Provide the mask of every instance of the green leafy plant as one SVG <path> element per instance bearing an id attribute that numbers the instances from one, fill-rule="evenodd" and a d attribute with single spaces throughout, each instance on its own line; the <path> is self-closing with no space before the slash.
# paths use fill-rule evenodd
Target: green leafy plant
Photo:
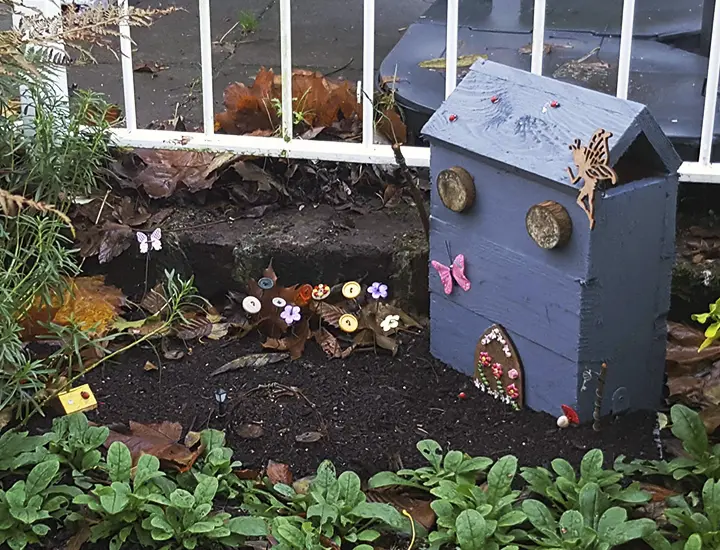
<path id="1" fill-rule="evenodd" d="M 106 442 L 110 430 L 106 427 L 90 426 L 86 417 L 82 412 L 69 415 L 58 417 L 53 420 L 52 429 L 54 436 L 49 444 L 49 450 L 59 457 L 61 461 L 70 465 L 73 470 L 73 474 L 81 474 L 87 471 L 95 469 L 101 462 L 102 456 L 99 448 Z"/>
<path id="2" fill-rule="evenodd" d="M 145 530 L 149 531 L 153 540 L 161 542 L 169 541 L 163 548 L 171 548 L 179 546 L 188 550 L 192 550 L 202 543 L 217 542 L 234 547 L 242 545 L 245 536 L 266 536 L 267 528 L 265 523 L 261 518 L 241 517 L 232 518 L 231 514 L 224 512 L 212 513 L 212 504 L 218 488 L 218 480 L 214 477 L 202 476 L 193 493 L 179 488 L 171 492 L 167 502 L 163 502 L 163 506 L 151 504 L 146 506 L 149 516 L 143 520 L 142 525 Z"/>
<path id="3" fill-rule="evenodd" d="M 640 473 L 646 475 L 672 476 L 675 480 L 690 479 L 699 480 L 702 484 L 706 478 L 720 478 L 720 444 L 711 445 L 702 420 L 697 412 L 681 404 L 676 404 L 671 408 L 672 434 L 682 442 L 683 448 L 687 456 L 678 457 L 670 461 L 650 461 L 634 460 L 629 463 L 623 463 L 624 457 L 618 457 L 615 463 L 615 469 L 628 474 Z"/>
<path id="4" fill-rule="evenodd" d="M 233 471 L 242 467 L 242 462 L 232 460 L 233 450 L 225 446 L 225 434 L 218 430 L 208 429 L 200 433 L 201 443 L 204 450 L 202 455 L 195 463 L 191 471 L 178 475 L 178 483 L 180 487 L 187 490 L 194 491 L 199 479 L 204 476 L 215 477 L 218 481 L 217 494 L 228 499 L 236 499 L 245 485 Z"/>
<path id="5" fill-rule="evenodd" d="M 63 509 L 68 504 L 68 499 L 63 495 L 54 494 L 48 489 L 57 477 L 60 467 L 59 461 L 55 459 L 42 462 L 36 465 L 28 474 L 26 479 L 17 481 L 6 491 L 0 490 L 0 546 L 6 544 L 13 550 L 22 550 L 29 544 L 38 544 L 41 538 L 48 534 L 55 523 L 53 514 Z"/>
<path id="6" fill-rule="evenodd" d="M 443 481 L 452 480 L 459 484 L 474 485 L 478 479 L 492 464 L 492 460 L 485 457 L 471 457 L 461 451 L 453 450 L 444 455 L 441 446 L 433 440 L 422 440 L 416 444 L 417 449 L 430 465 L 416 469 L 403 469 L 396 472 L 381 472 L 373 476 L 368 483 L 369 488 L 376 488 L 394 485 L 408 486 L 428 491 Z"/>
<path id="7" fill-rule="evenodd" d="M 486 488 L 468 484 L 460 484 L 454 481 L 442 481 L 430 492 L 439 499 L 430 504 L 437 517 L 437 529 L 429 534 L 430 549 L 435 550 L 446 544 L 456 545 L 462 550 L 496 550 L 502 546 L 509 549 L 518 548 L 513 542 L 526 539 L 526 533 L 517 527 L 526 520 L 525 514 L 514 506 L 521 492 L 511 488 L 517 471 L 517 459 L 513 456 L 505 456 L 496 462 L 488 472 Z"/>
<path id="8" fill-rule="evenodd" d="M 710 322 L 705 331 L 705 339 L 697 351 L 701 351 L 713 344 L 716 339 L 720 336 L 720 297 L 716 302 L 709 305 L 709 311 L 706 313 L 698 314 L 694 314 L 690 317 L 695 321 L 704 325 Z"/>
<path id="9" fill-rule="evenodd" d="M 655 522 L 647 518 L 627 520 L 627 510 L 620 507 L 606 507 L 606 502 L 597 483 L 591 482 L 583 486 L 578 495 L 577 507 L 563 512 L 558 522 L 548 507 L 540 501 L 529 499 L 523 502 L 522 508 L 530 522 L 537 532 L 530 531 L 527 536 L 540 547 L 547 548 L 573 550 L 608 550 L 631 541 L 650 537 L 656 529 Z"/>
<path id="10" fill-rule="evenodd" d="M 675 541 L 671 544 L 661 532 L 653 533 L 647 540 L 654 550 L 707 550 L 720 548 L 720 481 L 708 479 L 703 486 L 701 494 L 701 500 L 695 507 L 688 503 L 689 497 L 682 495 L 669 498 L 667 502 L 673 506 L 665 510 L 665 515 L 671 525 L 676 528 L 676 532 L 667 535 Z"/>
<path id="11" fill-rule="evenodd" d="M 143 510 L 147 503 L 158 502 L 163 503 L 167 501 L 160 486 L 153 482 L 166 476 L 160 469 L 159 459 L 151 455 L 143 455 L 139 458 L 134 478 L 131 483 L 132 457 L 126 445 L 120 442 L 113 442 L 109 447 L 105 464 L 110 484 L 96 484 L 90 493 L 76 496 L 73 500 L 73 504 L 87 506 L 88 512 L 70 514 L 69 521 L 82 522 L 90 525 L 90 542 L 96 542 L 102 539 L 110 539 L 110 550 L 117 550 L 134 534 L 137 540 L 152 543 L 151 536 L 142 528 Z"/>
<path id="12" fill-rule="evenodd" d="M 638 505 L 649 501 L 651 497 L 650 493 L 640 490 L 638 483 L 633 483 L 624 489 L 620 482 L 624 477 L 623 473 L 603 469 L 604 455 L 599 449 L 594 449 L 585 454 L 581 462 L 579 478 L 569 462 L 560 458 L 553 460 L 551 464 L 553 473 L 542 467 L 527 467 L 522 469 L 521 477 L 528 483 L 528 488 L 533 492 L 546 498 L 559 510 L 568 510 L 577 508 L 581 490 L 588 484 L 596 484 L 601 492 L 607 497 L 608 501 L 623 506 L 629 506 Z"/>
<path id="13" fill-rule="evenodd" d="M 310 483 L 307 494 L 299 494 L 290 486 L 283 484 L 273 485 L 273 492 L 290 504 L 277 506 L 274 502 L 275 496 L 264 513 L 274 515 L 280 510 L 292 510 L 296 515 L 281 517 L 274 516 L 272 527 L 273 532 L 285 533 L 286 548 L 297 548 L 300 543 L 296 530 L 302 531 L 302 548 L 311 548 L 318 541 L 327 540 L 339 546 L 344 543 L 356 544 L 364 550 L 366 544 L 379 538 L 382 530 L 407 530 L 409 524 L 394 507 L 387 504 L 367 502 L 365 494 L 361 491 L 361 479 L 353 472 L 347 471 L 337 476 L 335 469 L 330 461 L 324 461 L 318 468 L 315 479 Z M 282 534 L 279 540 L 284 540 Z"/>
<path id="14" fill-rule="evenodd" d="M 56 436 L 52 433 L 48 433 L 37 436 L 29 436 L 27 432 L 22 432 L 14 430 L 8 430 L 0 435 L 0 476 L 7 473 L 14 472 L 23 467 L 37 464 L 45 460 L 49 452 L 47 448 L 47 443 Z"/>
<path id="15" fill-rule="evenodd" d="M 259 21 L 255 14 L 250 11 L 243 10 L 238 13 L 238 22 L 240 29 L 243 34 L 249 34 L 254 32 L 258 29 L 259 25 Z"/>

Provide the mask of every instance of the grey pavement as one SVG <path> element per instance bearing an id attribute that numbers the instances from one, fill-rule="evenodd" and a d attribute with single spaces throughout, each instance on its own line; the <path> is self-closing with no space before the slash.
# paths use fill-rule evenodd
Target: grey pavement
<path id="1" fill-rule="evenodd" d="M 178 112 L 191 122 L 199 123 L 201 119 L 200 51 L 198 5 L 196 0 L 180 0 L 158 3 L 148 0 L 142 0 L 138 7 L 160 7 L 172 5 L 185 10 L 161 18 L 150 28 L 132 29 L 134 43 L 133 65 L 156 63 L 167 68 L 154 74 L 135 72 L 136 102 L 139 127 L 144 127 L 152 121 L 170 119 L 179 104 Z M 250 83 L 261 66 L 280 71 L 280 41 L 279 4 L 277 0 L 211 0 L 211 29 L 213 42 L 214 98 L 216 110 L 222 109 L 222 93 L 227 85 L 236 81 Z M 335 74 L 356 82 L 362 75 L 363 0 L 292 0 L 292 41 L 293 67 L 311 69 L 325 73 L 340 70 Z M 431 0 L 376 0 L 375 69 L 403 34 L 402 30 L 417 19 L 431 4 Z M 69 71 L 70 82 L 81 88 L 105 93 L 111 101 L 123 106 L 123 98 L 120 62 L 111 54 L 96 47 L 91 52 L 97 61 L 72 67 Z M 237 22 L 241 11 L 254 13 L 259 25 L 254 33 L 245 36 L 237 27 L 220 44 L 219 39 Z"/>

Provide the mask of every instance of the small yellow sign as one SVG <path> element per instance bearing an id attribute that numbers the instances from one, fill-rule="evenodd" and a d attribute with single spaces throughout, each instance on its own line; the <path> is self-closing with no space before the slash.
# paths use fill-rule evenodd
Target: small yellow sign
<path id="1" fill-rule="evenodd" d="M 97 408 L 97 401 L 89 385 L 87 384 L 59 393 L 57 397 L 65 414 L 70 414 L 78 412 L 86 412 Z"/>

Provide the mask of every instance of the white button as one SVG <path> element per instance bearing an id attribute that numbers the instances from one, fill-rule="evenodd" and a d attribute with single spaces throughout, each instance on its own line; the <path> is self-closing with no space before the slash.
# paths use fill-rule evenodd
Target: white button
<path id="1" fill-rule="evenodd" d="M 252 296 L 248 296 L 242 301 L 242 306 L 245 311 L 250 314 L 256 314 L 261 311 L 262 306 L 260 301 L 256 298 Z"/>

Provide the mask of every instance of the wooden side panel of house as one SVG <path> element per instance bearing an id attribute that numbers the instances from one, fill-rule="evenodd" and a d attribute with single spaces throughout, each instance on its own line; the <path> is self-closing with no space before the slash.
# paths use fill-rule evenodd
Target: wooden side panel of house
<path id="1" fill-rule="evenodd" d="M 603 405 L 605 414 L 613 409 L 613 396 L 619 388 L 625 394 L 624 407 L 632 409 L 654 409 L 660 404 L 665 370 L 665 324 L 669 305 L 671 272 L 674 253 L 675 215 L 677 180 L 669 176 L 665 179 L 637 181 L 609 190 L 602 196 L 597 197 L 604 215 L 598 218 L 590 242 L 590 264 L 582 301 L 580 357 L 579 369 L 597 372 L 603 360 L 608 366 Z M 592 410 L 594 391 L 581 396 L 578 411 L 582 416 Z"/>
<path id="2" fill-rule="evenodd" d="M 477 238 L 483 238 L 501 247 L 510 249 L 534 261 L 579 279 L 586 274 L 589 236 L 589 228 L 586 216 L 576 203 L 577 191 L 538 179 L 528 179 L 525 174 L 513 173 L 491 161 L 485 162 L 444 146 L 433 146 L 431 169 L 431 214 L 434 222 L 441 221 L 453 227 L 470 243 Z M 570 215 L 573 225 L 572 237 L 565 247 L 555 250 L 545 250 L 536 245 L 527 233 L 525 225 L 525 217 L 529 208 L 546 200 L 553 200 L 563 205 Z M 461 213 L 454 212 L 444 206 L 439 197 L 436 184 L 438 172 L 459 165 L 472 175 L 475 182 L 476 198 L 472 208 Z"/>
<path id="3" fill-rule="evenodd" d="M 479 236 L 469 237 L 449 224 L 433 219 L 430 238 L 430 258 L 449 266 L 451 261 L 447 251 L 448 244 L 453 258 L 460 253 L 465 255 L 465 273 L 472 285 L 469 291 L 463 291 L 456 283 L 448 299 L 471 311 L 494 321 L 565 358 L 576 361 L 578 357 L 578 339 L 580 324 L 581 285 L 575 278 Z M 430 293 L 445 295 L 438 272 L 430 268 Z M 445 319 L 445 323 L 454 323 L 454 319 Z"/>
<path id="4" fill-rule="evenodd" d="M 506 330 L 523 362 L 524 374 L 525 406 L 533 410 L 543 411 L 556 416 L 561 413 L 560 404 L 574 405 L 577 385 L 577 371 L 575 363 L 527 339 L 511 330 Z M 479 338 L 495 321 L 477 314 L 440 294 L 432 292 L 430 305 L 431 319 L 431 353 L 440 360 L 460 371 L 472 376 L 474 372 L 474 352 Z"/>

